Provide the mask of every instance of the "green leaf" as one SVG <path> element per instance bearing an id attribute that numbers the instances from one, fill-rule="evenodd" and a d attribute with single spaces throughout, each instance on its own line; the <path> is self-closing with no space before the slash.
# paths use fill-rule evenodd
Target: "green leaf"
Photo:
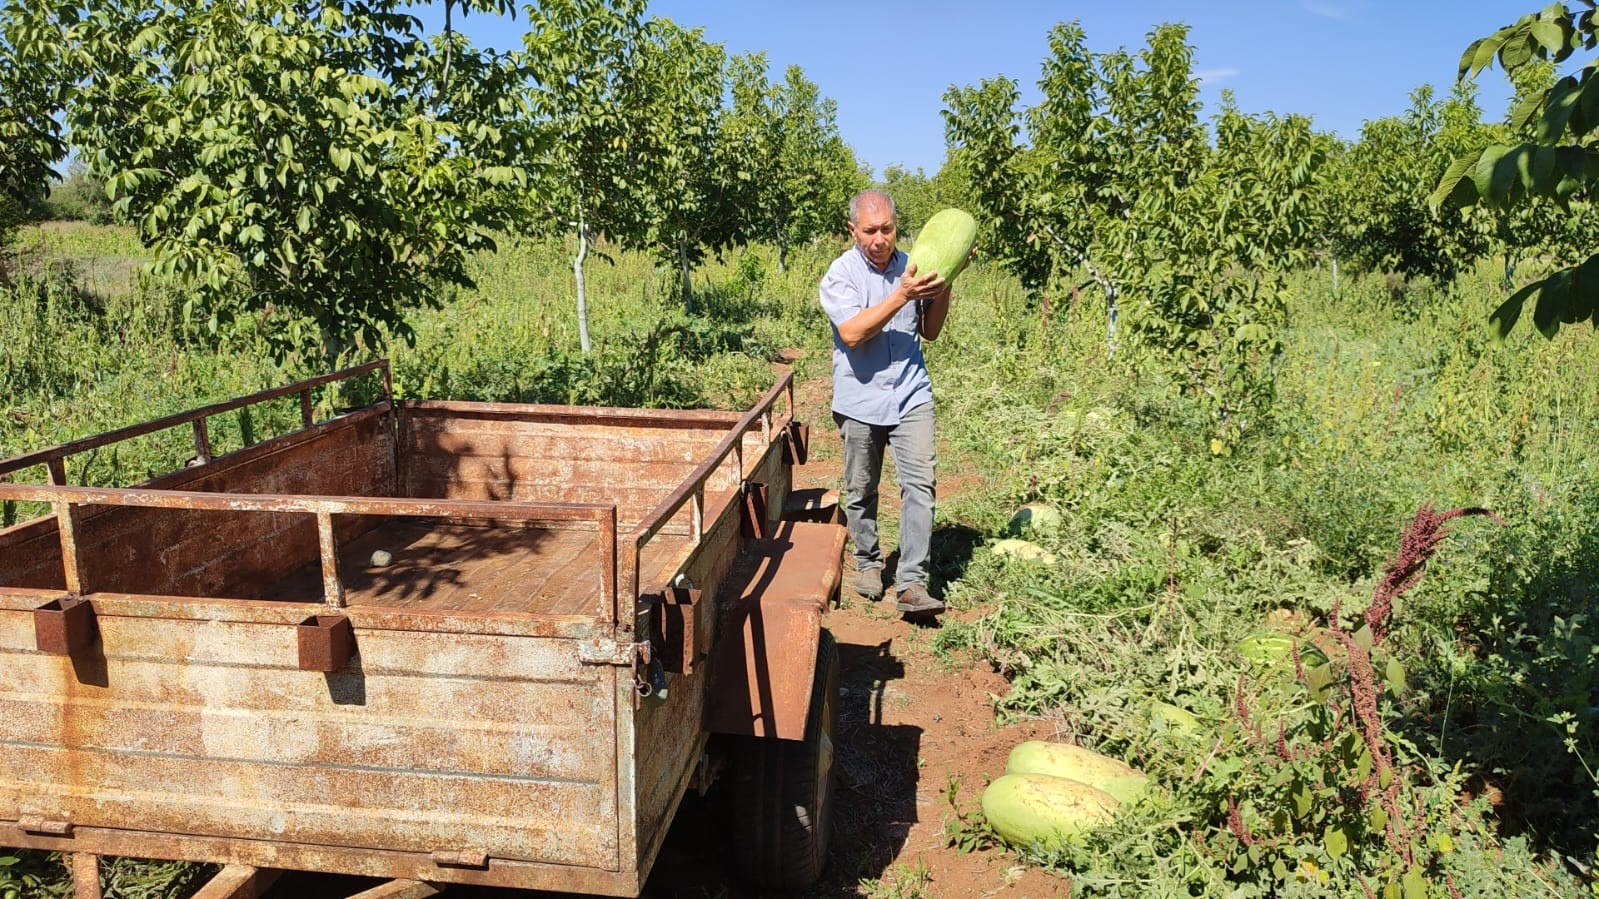
<path id="1" fill-rule="evenodd" d="M 1548 91 L 1543 115 L 1540 119 L 1536 131 L 1536 139 L 1542 143 L 1553 143 L 1561 138 L 1581 98 L 1582 89 L 1576 78 L 1567 75 Z"/>
<path id="2" fill-rule="evenodd" d="M 1532 23 L 1530 27 L 1530 36 L 1539 43 L 1548 54 L 1552 55 L 1557 54 L 1566 49 L 1566 34 L 1560 23 L 1546 20 L 1540 20 Z"/>
<path id="3" fill-rule="evenodd" d="M 1447 203 L 1464 209 L 1474 204 L 1478 198 L 1474 180 L 1467 176 L 1475 167 L 1481 155 L 1481 151 L 1456 158 L 1450 165 L 1433 193 L 1428 200 L 1429 207 L 1436 212 Z"/>
<path id="4" fill-rule="evenodd" d="M 1427 883 L 1420 868 L 1410 868 L 1402 877 L 1402 883 L 1404 899 L 1427 899 Z"/>
<path id="5" fill-rule="evenodd" d="M 1489 320 L 1493 338 L 1500 343 L 1509 336 L 1522 313 L 1525 302 L 1539 286 L 1537 281 L 1516 291 L 1490 315 Z"/>
<path id="6" fill-rule="evenodd" d="M 1404 692 L 1406 688 L 1406 673 L 1402 664 L 1395 658 L 1390 656 L 1387 662 L 1385 673 L 1385 680 L 1390 690 L 1396 695 Z"/>
<path id="7" fill-rule="evenodd" d="M 1565 272 L 1558 272 L 1536 283 L 1538 288 L 1538 300 L 1534 312 L 1534 324 L 1545 337 L 1552 339 L 1558 332 L 1560 324 L 1566 312 L 1568 298 L 1567 281 L 1563 276 Z"/>
<path id="8" fill-rule="evenodd" d="M 1336 861 L 1348 852 L 1349 844 L 1348 836 L 1341 827 L 1329 825 L 1324 831 L 1322 839 L 1323 847 L 1329 857 Z"/>
<path id="9" fill-rule="evenodd" d="M 1529 36 L 1523 31 L 1506 40 L 1499 50 L 1498 59 L 1506 72 L 1511 72 L 1530 62 L 1534 54 L 1532 42 Z"/>
<path id="10" fill-rule="evenodd" d="M 1485 147 L 1472 169 L 1471 176 L 1478 195 L 1490 205 L 1497 205 L 1503 201 L 1503 193 L 1496 193 L 1498 163 L 1510 149 L 1506 146 L 1497 144 Z"/>

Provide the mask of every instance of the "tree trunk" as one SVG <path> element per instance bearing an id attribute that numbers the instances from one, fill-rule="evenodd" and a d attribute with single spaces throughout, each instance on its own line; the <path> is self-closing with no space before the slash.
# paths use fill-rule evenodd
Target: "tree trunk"
<path id="1" fill-rule="evenodd" d="M 577 321 L 579 332 L 581 351 L 586 355 L 592 350 L 588 328 L 586 301 L 586 288 L 584 267 L 589 241 L 588 227 L 580 216 L 577 226 L 578 230 L 578 247 L 573 264 L 576 287 Z"/>
<path id="2" fill-rule="evenodd" d="M 691 270 L 687 235 L 680 235 L 678 243 L 682 278 L 681 289 L 685 314 L 693 314 L 694 310 L 693 296 L 691 282 Z"/>
<path id="3" fill-rule="evenodd" d="M 1114 285 L 1108 283 L 1104 285 L 1107 299 L 1107 357 L 1113 357 L 1117 347 L 1117 332 L 1118 310 L 1117 300 L 1118 292 Z"/>
<path id="4" fill-rule="evenodd" d="M 778 255 L 777 259 L 779 273 L 786 273 L 786 260 L 788 249 L 788 242 L 785 236 L 779 235 L 777 242 L 778 246 Z"/>
<path id="5" fill-rule="evenodd" d="M 348 344 L 327 322 L 320 324 L 320 336 L 328 374 L 337 370 L 339 360 Z M 346 382 L 338 381 L 329 384 L 325 401 L 335 414 L 344 407 Z"/>
<path id="6" fill-rule="evenodd" d="M 1332 255 L 1331 260 L 1332 284 L 1332 291 L 1334 298 L 1340 298 L 1340 280 L 1339 261 L 1337 255 Z"/>

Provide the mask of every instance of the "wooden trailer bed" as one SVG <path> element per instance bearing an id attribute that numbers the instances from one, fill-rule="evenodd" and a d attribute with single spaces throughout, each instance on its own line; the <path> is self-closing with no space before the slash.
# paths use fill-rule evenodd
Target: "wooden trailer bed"
<path id="1" fill-rule="evenodd" d="M 765 503 L 782 508 L 793 454 L 791 378 L 786 377 L 746 413 L 607 409 L 390 400 L 314 422 L 311 390 L 338 379 L 380 374 L 387 392 L 387 364 L 378 363 L 0 461 L 0 500 L 48 504 L 51 513 L 0 531 L 0 845 L 62 850 L 89 863 L 108 853 L 401 879 L 636 896 L 707 745 L 708 663 L 717 628 L 715 597 L 762 525 Z M 195 464 L 134 487 L 75 486 L 68 463 L 77 455 L 173 426 L 194 428 Z M 213 458 L 205 422 L 219 414 L 298 393 L 304 417 L 301 429 Z M 773 726 L 770 712 L 748 700 L 740 727 Z M 821 567 L 822 591 L 836 589 L 837 567 Z M 7 481 L 44 468 L 47 484 Z M 665 670 L 651 640 L 673 651 Z"/>

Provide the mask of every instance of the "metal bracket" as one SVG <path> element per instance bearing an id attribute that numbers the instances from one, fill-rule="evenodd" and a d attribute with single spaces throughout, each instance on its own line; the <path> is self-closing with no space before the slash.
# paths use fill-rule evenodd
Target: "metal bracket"
<path id="1" fill-rule="evenodd" d="M 65 820 L 47 819 L 40 815 L 20 816 L 17 822 L 18 828 L 26 833 L 42 835 L 68 837 L 72 836 L 74 825 Z"/>
<path id="2" fill-rule="evenodd" d="M 432 853 L 431 857 L 435 865 L 443 867 L 484 868 L 488 867 L 488 857 L 485 852 L 476 850 L 440 850 Z"/>

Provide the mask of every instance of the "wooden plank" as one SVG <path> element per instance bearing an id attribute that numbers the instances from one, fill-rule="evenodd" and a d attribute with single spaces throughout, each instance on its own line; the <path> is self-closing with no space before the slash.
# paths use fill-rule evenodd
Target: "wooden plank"
<path id="1" fill-rule="evenodd" d="M 283 874 L 281 869 L 265 869 L 239 864 L 229 864 L 224 867 L 194 895 L 191 899 L 260 899 Z"/>
<path id="2" fill-rule="evenodd" d="M 411 476 L 422 480 L 479 484 L 500 484 L 513 491 L 528 485 L 578 485 L 658 491 L 662 495 L 682 482 L 694 468 L 695 462 L 640 462 L 624 459 L 618 460 L 546 458 L 525 455 L 509 456 L 447 456 L 430 454 L 416 456 L 411 461 Z M 512 493 L 507 492 L 501 498 L 511 498 Z"/>

